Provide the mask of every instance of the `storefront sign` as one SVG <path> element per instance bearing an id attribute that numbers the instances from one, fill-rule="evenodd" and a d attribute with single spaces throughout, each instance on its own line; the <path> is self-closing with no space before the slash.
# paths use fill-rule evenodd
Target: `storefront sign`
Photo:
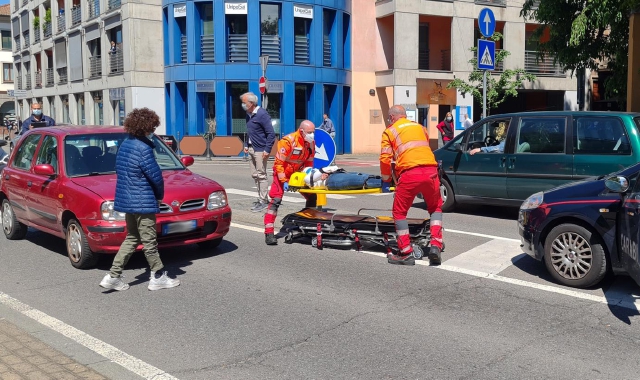
<path id="1" fill-rule="evenodd" d="M 186 4 L 184 3 L 180 4 L 175 4 L 174 7 L 174 17 L 186 17 L 187 10 L 186 9 Z"/>
<path id="2" fill-rule="evenodd" d="M 247 3 L 245 2 L 229 2 L 225 3 L 225 14 L 247 14 Z"/>
<path id="3" fill-rule="evenodd" d="M 282 81 L 268 81 L 267 84 L 267 93 L 283 93 L 284 91 L 284 82 Z"/>
<path id="4" fill-rule="evenodd" d="M 125 89 L 123 88 L 113 88 L 109 89 L 109 97 L 111 101 L 124 100 L 125 98 Z"/>
<path id="5" fill-rule="evenodd" d="M 7 93 L 8 96 L 11 97 L 19 98 L 23 98 L 27 97 L 27 90 L 8 90 Z"/>
<path id="6" fill-rule="evenodd" d="M 294 4 L 294 17 L 308 18 L 311 19 L 313 18 L 313 6 L 303 5 L 298 5 Z"/>
<path id="7" fill-rule="evenodd" d="M 215 81 L 196 81 L 196 92 L 215 92 Z"/>

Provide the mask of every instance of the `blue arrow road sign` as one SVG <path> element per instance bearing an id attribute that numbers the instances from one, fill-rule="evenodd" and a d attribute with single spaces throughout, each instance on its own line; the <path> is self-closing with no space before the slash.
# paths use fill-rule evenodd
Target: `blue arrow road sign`
<path id="1" fill-rule="evenodd" d="M 491 37 L 495 33 L 496 23 L 495 16 L 491 9 L 487 8 L 483 8 L 479 13 L 478 22 L 479 29 L 483 36 L 487 38 Z"/>
<path id="2" fill-rule="evenodd" d="M 335 158 L 337 149 L 334 141 L 328 133 L 324 130 L 316 129 L 315 132 L 315 147 L 314 168 L 322 168 L 328 166 L 332 163 Z"/>
<path id="3" fill-rule="evenodd" d="M 477 67 L 481 70 L 495 70 L 495 42 L 493 41 L 478 39 L 478 63 Z"/>

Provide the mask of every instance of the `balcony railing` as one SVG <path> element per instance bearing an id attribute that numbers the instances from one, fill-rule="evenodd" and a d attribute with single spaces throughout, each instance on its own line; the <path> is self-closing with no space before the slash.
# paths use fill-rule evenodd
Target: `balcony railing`
<path id="1" fill-rule="evenodd" d="M 24 42 L 23 48 L 25 49 L 30 46 L 30 37 L 29 32 L 27 32 L 23 34 L 23 38 Z"/>
<path id="2" fill-rule="evenodd" d="M 82 13 L 81 11 L 81 7 L 78 3 L 78 5 L 76 5 L 71 9 L 72 25 L 73 26 L 77 25 L 81 23 L 81 17 Z"/>
<path id="3" fill-rule="evenodd" d="M 45 87 L 53 87 L 54 85 L 54 75 L 53 68 L 47 68 L 45 71 L 45 77 L 46 75 L 45 82 Z"/>
<path id="4" fill-rule="evenodd" d="M 66 84 L 67 82 L 67 67 L 56 70 L 58 71 L 59 81 L 58 79 L 58 84 Z"/>
<path id="5" fill-rule="evenodd" d="M 229 62 L 248 62 L 248 38 L 246 34 L 230 34 L 228 40 Z"/>
<path id="6" fill-rule="evenodd" d="M 27 5 L 29 0 L 23 0 L 22 3 L 23 6 L 26 6 Z"/>
<path id="7" fill-rule="evenodd" d="M 429 64 L 430 60 L 429 58 L 430 50 L 427 50 L 423 49 L 418 51 L 418 60 L 419 70 L 429 70 Z"/>
<path id="8" fill-rule="evenodd" d="M 111 53 L 109 57 L 109 75 L 122 75 L 124 70 L 123 69 L 123 54 L 121 50 L 117 50 L 115 53 Z"/>
<path id="9" fill-rule="evenodd" d="M 52 33 L 52 28 L 51 23 L 45 23 L 43 26 L 43 30 L 44 38 L 46 38 L 51 37 Z"/>
<path id="10" fill-rule="evenodd" d="M 63 14 L 57 16 L 57 26 L 58 24 L 57 32 L 59 33 L 65 31 L 66 27 L 65 15 Z"/>
<path id="11" fill-rule="evenodd" d="M 89 2 L 88 0 L 89 19 L 96 17 L 100 15 L 100 4 L 99 0 L 90 0 Z"/>
<path id="12" fill-rule="evenodd" d="M 40 28 L 38 27 L 39 28 L 34 28 L 34 43 L 39 43 L 41 41 L 41 37 Z"/>
<path id="13" fill-rule="evenodd" d="M 109 0 L 108 3 L 108 11 L 119 8 L 121 7 L 121 0 Z"/>
<path id="14" fill-rule="evenodd" d="M 502 6 L 506 6 L 506 0 L 475 0 L 475 4 L 490 5 Z"/>
<path id="15" fill-rule="evenodd" d="M 327 35 L 326 37 L 325 35 L 323 42 L 323 65 L 327 67 L 331 67 L 332 55 L 332 45 L 330 40 Z"/>
<path id="16" fill-rule="evenodd" d="M 32 88 L 31 74 L 30 73 L 26 73 L 28 74 L 25 74 L 25 90 L 31 90 Z"/>
<path id="17" fill-rule="evenodd" d="M 564 72 L 561 65 L 554 63 L 553 57 L 547 54 L 541 57 L 538 57 L 538 51 L 525 51 L 525 71 L 536 75 L 549 76 L 565 76 Z"/>
<path id="18" fill-rule="evenodd" d="M 14 50 L 16 51 L 20 51 L 21 49 L 20 36 L 16 36 L 15 38 L 14 36 Z"/>
<path id="19" fill-rule="evenodd" d="M 214 35 L 201 35 L 201 62 L 215 62 L 214 51 L 215 53 L 214 44 Z"/>
<path id="20" fill-rule="evenodd" d="M 187 61 L 187 39 L 186 35 L 182 35 L 181 38 L 180 53 L 181 51 L 181 63 L 186 63 Z"/>
<path id="21" fill-rule="evenodd" d="M 281 63 L 281 50 L 280 39 L 278 35 L 261 35 L 261 51 L 262 55 L 269 55 L 269 63 Z"/>
<path id="22" fill-rule="evenodd" d="M 294 36 L 294 64 L 310 64 L 309 55 L 309 39 L 305 36 Z"/>
<path id="23" fill-rule="evenodd" d="M 446 50 L 441 50 L 441 70 L 446 71 L 451 71 L 451 50 L 449 49 L 444 49 Z"/>
<path id="24" fill-rule="evenodd" d="M 90 69 L 90 79 L 98 78 L 101 77 L 102 73 L 101 56 L 98 55 L 96 56 L 89 57 Z"/>
<path id="25" fill-rule="evenodd" d="M 42 74 L 39 70 L 35 75 L 35 88 L 42 88 Z"/>
<path id="26" fill-rule="evenodd" d="M 23 85 L 22 77 L 20 72 L 17 72 L 16 79 L 16 83 L 17 87 L 16 88 L 20 90 L 24 90 Z"/>

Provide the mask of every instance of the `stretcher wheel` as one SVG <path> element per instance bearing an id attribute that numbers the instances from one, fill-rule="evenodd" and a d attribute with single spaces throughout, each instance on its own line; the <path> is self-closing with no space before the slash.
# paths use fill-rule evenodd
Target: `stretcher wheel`
<path id="1" fill-rule="evenodd" d="M 287 244 L 292 244 L 293 242 L 293 234 L 294 233 L 290 232 L 284 237 L 284 242 Z"/>
<path id="2" fill-rule="evenodd" d="M 416 260 L 422 260 L 424 253 L 423 249 L 418 245 L 416 244 L 412 244 L 413 255 Z"/>

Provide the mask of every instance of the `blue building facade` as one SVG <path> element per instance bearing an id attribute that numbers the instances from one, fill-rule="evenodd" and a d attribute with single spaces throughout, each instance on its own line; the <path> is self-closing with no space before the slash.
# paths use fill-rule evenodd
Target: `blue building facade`
<path id="1" fill-rule="evenodd" d="M 167 133 L 180 139 L 185 136 L 201 135 L 209 130 L 221 136 L 237 135 L 244 140 L 246 131 L 245 114 L 238 96 L 250 90 L 260 96 L 259 80 L 262 75 L 261 56 L 269 56 L 265 75 L 268 79 L 265 108 L 271 115 L 276 133 L 282 136 L 294 131 L 302 120 L 309 119 L 319 126 L 324 112 L 333 121 L 337 131 L 336 142 L 338 153 L 351 153 L 351 0 L 312 0 L 284 1 L 236 0 L 181 1 L 163 0 L 163 28 Z M 262 107 L 265 102 L 264 96 L 259 103 Z"/>

